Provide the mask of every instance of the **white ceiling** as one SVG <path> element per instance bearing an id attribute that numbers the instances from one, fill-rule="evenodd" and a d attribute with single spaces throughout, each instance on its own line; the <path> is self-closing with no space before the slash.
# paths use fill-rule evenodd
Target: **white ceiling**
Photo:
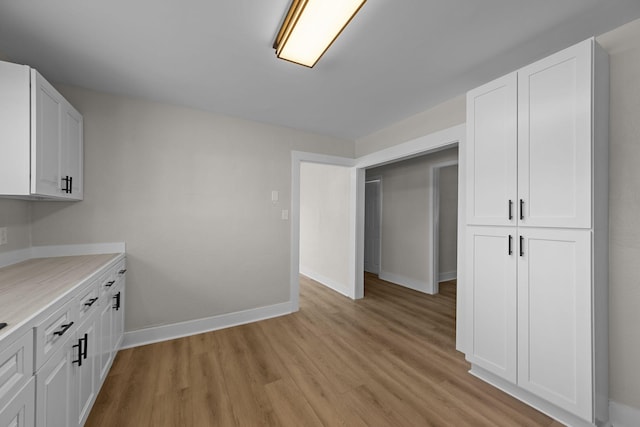
<path id="1" fill-rule="evenodd" d="M 290 0 L 22 0 L 0 0 L 0 51 L 14 61 L 35 67 L 50 81 L 192 107 L 348 139 L 358 139 L 546 55 L 594 35 L 598 35 L 640 17 L 640 0 L 369 0 L 313 70 L 276 59 L 271 45 Z"/>

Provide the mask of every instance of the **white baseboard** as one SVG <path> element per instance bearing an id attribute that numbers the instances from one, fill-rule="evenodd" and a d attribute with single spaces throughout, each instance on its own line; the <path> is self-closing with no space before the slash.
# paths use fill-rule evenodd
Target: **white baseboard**
<path id="1" fill-rule="evenodd" d="M 291 302 L 286 302 L 258 308 L 241 311 L 205 318 L 154 327 L 124 333 L 124 339 L 121 349 L 129 348 L 184 337 L 254 322 L 280 316 L 289 314 L 293 312 Z"/>
<path id="2" fill-rule="evenodd" d="M 595 425 L 580 418 L 521 388 L 514 384 L 509 382 L 498 376 L 477 366 L 472 364 L 471 369 L 469 373 L 477 377 L 510 395 L 567 426 L 576 427 L 593 427 Z"/>
<path id="3" fill-rule="evenodd" d="M 421 292 L 429 294 L 434 294 L 433 287 L 432 285 L 426 282 L 400 275 L 395 273 L 391 273 L 386 271 L 381 270 L 379 274 L 379 278 L 386 281 L 415 290 Z"/>
<path id="4" fill-rule="evenodd" d="M 633 427 L 640 426 L 640 409 L 628 406 L 614 401 L 610 401 L 609 404 L 610 422 L 613 427 Z"/>
<path id="5" fill-rule="evenodd" d="M 127 250 L 124 242 L 116 242 L 114 243 L 80 244 L 74 245 L 62 245 L 40 246 L 35 246 L 28 248 L 12 251 L 0 253 L 0 268 L 4 267 L 34 258 L 67 256 L 105 254 L 112 253 L 123 253 Z"/>
<path id="6" fill-rule="evenodd" d="M 348 286 L 335 280 L 316 272 L 301 265 L 299 268 L 299 273 L 329 288 L 347 297 L 354 298 L 348 290 Z"/>
<path id="7" fill-rule="evenodd" d="M 438 281 L 440 282 L 452 280 L 457 279 L 457 271 L 453 270 L 455 271 L 444 272 L 440 272 L 438 276 Z"/>

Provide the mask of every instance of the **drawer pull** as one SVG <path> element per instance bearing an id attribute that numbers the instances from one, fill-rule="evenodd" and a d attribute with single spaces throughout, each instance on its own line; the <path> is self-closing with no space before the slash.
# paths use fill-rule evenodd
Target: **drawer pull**
<path id="1" fill-rule="evenodd" d="M 105 287 L 110 287 L 116 282 L 113 280 L 108 282 L 105 285 Z"/>
<path id="2" fill-rule="evenodd" d="M 84 303 L 84 306 L 90 307 L 99 299 L 97 298 L 91 298 L 91 299 Z"/>
<path id="3" fill-rule="evenodd" d="M 64 335 L 67 331 L 74 323 L 75 322 L 70 322 L 70 323 L 62 325 L 61 324 L 62 329 L 53 332 L 53 335 L 56 336 L 60 336 Z"/>
<path id="4" fill-rule="evenodd" d="M 122 275 L 123 274 L 128 270 L 125 269 L 123 269 L 119 271 L 118 274 Z"/>
<path id="5" fill-rule="evenodd" d="M 115 305 L 113 305 L 113 309 L 118 310 L 120 310 L 119 309 L 121 305 L 121 292 L 118 292 L 117 294 L 112 297 L 116 300 Z"/>

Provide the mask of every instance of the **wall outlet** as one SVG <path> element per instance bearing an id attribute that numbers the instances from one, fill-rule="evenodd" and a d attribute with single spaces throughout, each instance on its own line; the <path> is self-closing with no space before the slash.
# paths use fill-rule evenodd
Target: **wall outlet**
<path id="1" fill-rule="evenodd" d="M 5 227 L 0 227 L 0 245 L 3 245 L 8 243 L 7 234 L 7 228 Z"/>

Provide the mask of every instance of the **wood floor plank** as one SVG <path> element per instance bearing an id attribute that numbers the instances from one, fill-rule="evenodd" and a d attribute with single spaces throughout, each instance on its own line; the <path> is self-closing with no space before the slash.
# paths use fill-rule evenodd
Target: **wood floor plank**
<path id="1" fill-rule="evenodd" d="M 371 274 L 365 274 L 365 299 L 353 301 L 303 276 L 300 281 L 300 311 L 290 315 L 241 326 L 121 351 L 116 358 L 87 422 L 86 427 L 106 426 L 223 426 L 347 426 L 351 427 L 378 426 L 497 426 L 558 427 L 559 423 L 469 374 L 469 365 L 455 347 L 456 281 L 441 283 L 439 295 L 427 295 L 386 282 Z"/>

